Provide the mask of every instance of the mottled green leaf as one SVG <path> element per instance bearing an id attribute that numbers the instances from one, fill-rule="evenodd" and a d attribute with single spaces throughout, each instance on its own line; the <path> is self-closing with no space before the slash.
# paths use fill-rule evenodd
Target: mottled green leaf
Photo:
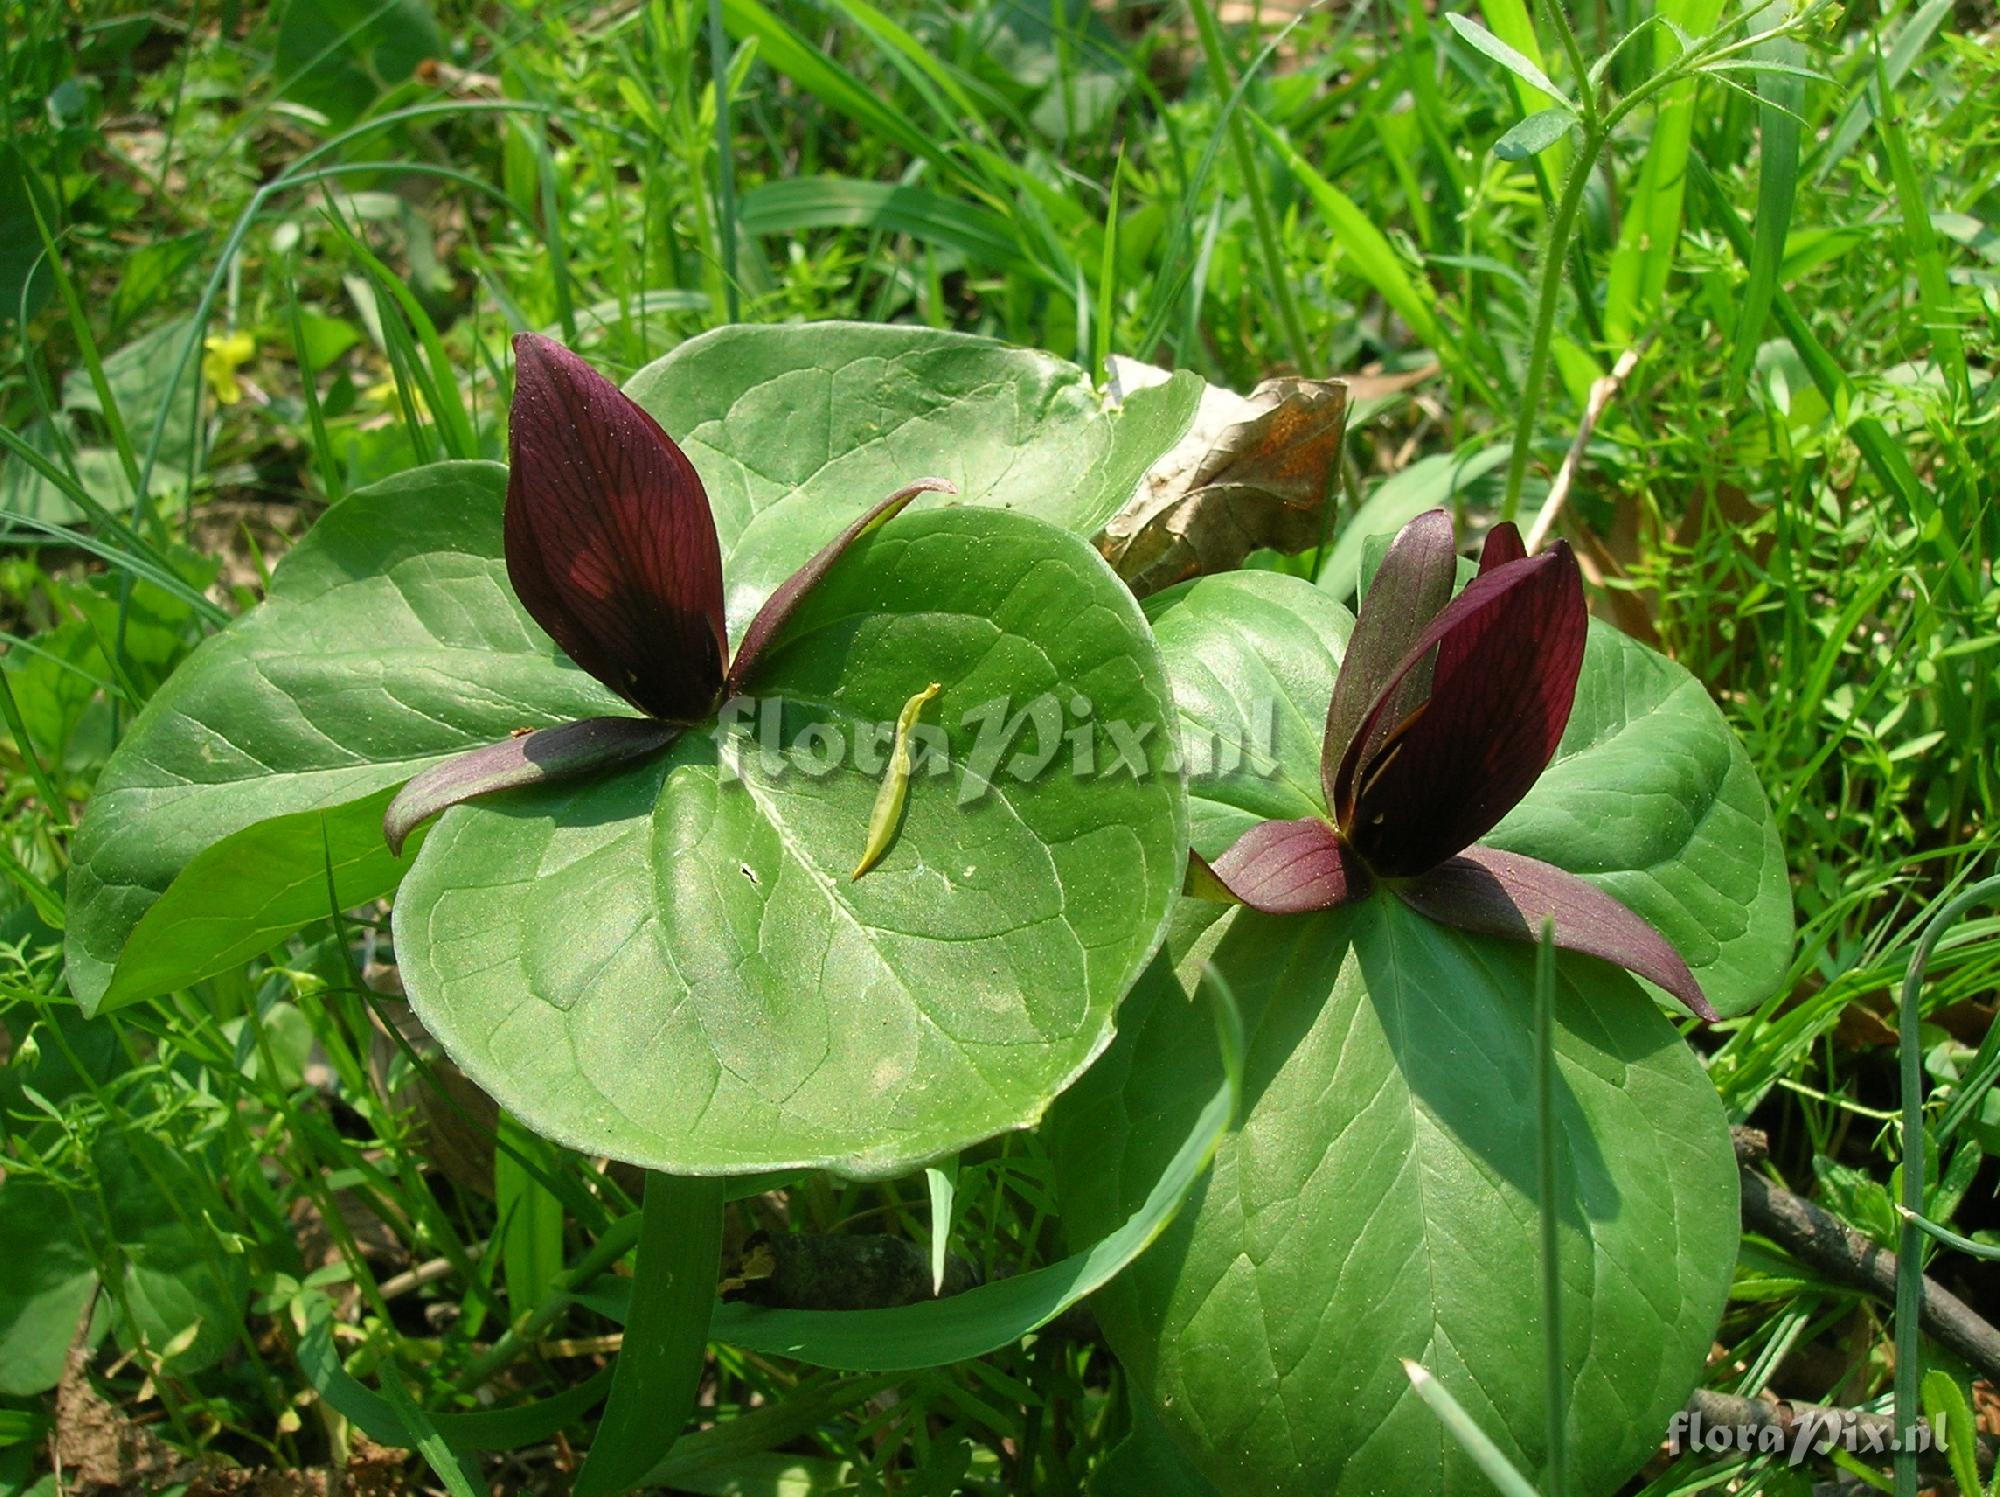
<path id="1" fill-rule="evenodd" d="M 729 622 L 734 638 L 763 599 L 834 534 L 888 494 L 919 477 L 940 476 L 957 484 L 961 503 L 1026 511 L 1080 535 L 1091 536 L 1131 497 L 1148 467 L 1178 440 L 1193 416 L 1202 382 L 1185 373 L 1109 409 L 1081 369 L 1049 354 L 922 328 L 822 322 L 803 326 L 731 326 L 695 338 L 633 376 L 626 389 L 685 448 L 708 488 L 723 548 Z"/>
<path id="2" fill-rule="evenodd" d="M 683 738 L 661 758 L 584 784 L 539 786 L 452 810 L 440 819 L 396 901 L 396 951 L 412 1004 L 461 1067 L 536 1131 L 578 1148 L 685 1175 L 825 1165 L 858 1175 L 894 1173 L 1009 1127 L 1028 1124 L 1107 1042 L 1113 1007 L 1154 949 L 1185 860 L 1180 778 L 1163 769 L 1170 704 L 1163 668 L 1131 597 L 1086 543 L 1022 516 L 973 509 L 910 512 L 859 542 L 803 604 L 758 671 L 760 695 L 783 710 Z M 981 766 L 987 704 L 1071 706 L 1083 699 L 1095 721 L 1144 735 L 1137 776 L 1104 736 L 1093 773 L 1077 774 L 1065 726 L 1062 753 L 1023 779 L 1048 735 L 1019 743 L 1029 756 Z M 851 878 L 877 790 L 887 733 L 913 687 L 942 682 L 926 732 L 949 750 L 917 767 L 899 832 L 874 870 Z"/>
<path id="3" fill-rule="evenodd" d="M 135 720 L 105 771 L 81 830 L 71 873 L 68 960 L 72 987 L 88 1009 L 142 999 L 237 965 L 329 909 L 328 871 L 337 904 L 348 907 L 392 891 L 404 868 L 381 846 L 380 812 L 394 786 L 442 759 L 521 729 L 629 709 L 563 659 L 514 601 L 501 558 L 502 467 L 462 462 L 421 468 L 356 493 L 333 508 L 275 571 L 267 602 L 202 647 Z M 736 634 L 772 588 L 863 510 L 915 476 L 954 477 L 963 503 L 1031 513 L 1088 536 L 1131 494 L 1145 468 L 1180 437 L 1201 386 L 1189 376 L 1108 412 L 1078 369 L 1044 355 L 932 330 L 827 326 L 726 330 L 694 341 L 640 374 L 632 389 L 687 447 L 715 501 Z"/>
<path id="4" fill-rule="evenodd" d="M 1593 620 L 1571 720 L 1551 765 L 1520 805 L 1483 841 L 1541 859 L 1590 879 L 1655 925 L 1678 949 L 1718 1010 L 1726 1016 L 1751 1009 L 1775 990 L 1791 954 L 1792 918 L 1789 889 L 1774 821 L 1747 755 L 1699 683 L 1679 666 L 1607 626 Z M 1258 821 L 1325 814 L 1318 786 L 1319 732 L 1352 617 L 1321 590 L 1275 573 L 1245 573 L 1198 580 L 1148 600 L 1148 611 L 1169 664 L 1189 752 L 1191 825 L 1194 849 L 1213 859 Z M 1205 746 L 1212 742 L 1225 772 L 1203 774 Z M 1230 769 L 1232 744 L 1241 748 L 1240 762 Z"/>
<path id="5" fill-rule="evenodd" d="M 1532 949 L 1441 929 L 1384 894 L 1323 915 L 1276 917 L 1235 909 L 1201 930 L 1188 920 L 1121 1010 L 1118 1042 L 1053 1112 L 1048 1127 L 1065 1230 L 1085 1239 L 1125 1210 L 1219 1067 L 1193 989 L 1208 963 L 1240 1003 L 1247 1037 L 1244 1119 L 1190 1205 L 1147 1254 L 1092 1301 L 1112 1346 L 1176 1444 L 1223 1494 L 1480 1494 L 1491 1489 L 1414 1395 L 1399 1358 L 1421 1361 L 1524 1471 L 1547 1464 L 1539 1305 Z M 1722 1109 L 1697 1060 L 1634 982 L 1610 966 L 1563 956 L 1557 966 L 1556 1024 L 1559 1229 L 1572 1492 L 1608 1493 L 1642 1462 L 1699 1375 L 1730 1282 L 1737 1231 L 1734 1163 Z"/>

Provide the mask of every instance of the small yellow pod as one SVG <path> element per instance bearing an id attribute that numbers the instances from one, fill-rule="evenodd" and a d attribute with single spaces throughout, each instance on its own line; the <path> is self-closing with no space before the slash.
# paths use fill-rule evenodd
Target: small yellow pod
<path id="1" fill-rule="evenodd" d="M 940 692 L 941 684 L 933 681 L 922 691 L 909 698 L 899 713 L 886 772 L 871 811 L 864 850 L 850 880 L 857 880 L 872 868 L 886 852 L 897 830 L 907 796 L 912 767 L 909 736 L 924 706 Z"/>

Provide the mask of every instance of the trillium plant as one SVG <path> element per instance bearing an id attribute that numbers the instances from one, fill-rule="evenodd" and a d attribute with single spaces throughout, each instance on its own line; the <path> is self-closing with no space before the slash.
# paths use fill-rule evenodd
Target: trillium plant
<path id="1" fill-rule="evenodd" d="M 398 854 L 415 826 L 452 805 L 500 790 L 579 776 L 663 749 L 685 728 L 712 719 L 726 697 L 749 690 L 761 655 L 805 597 L 856 539 L 888 521 L 922 493 L 956 493 L 948 479 L 922 478 L 897 490 L 853 522 L 770 595 L 729 658 L 721 553 L 710 503 L 692 463 L 652 416 L 569 349 L 543 336 L 522 333 L 515 338 L 515 390 L 509 425 L 510 464 L 503 531 L 507 576 L 526 611 L 577 665 L 647 716 L 597 716 L 518 734 L 435 767 L 409 781 L 384 813 L 384 838 Z"/>
<path id="2" fill-rule="evenodd" d="M 508 463 L 431 464 L 341 498 L 274 569 L 264 602 L 200 646 L 131 724 L 98 783 L 68 871 L 68 978 L 86 1014 L 201 987 L 336 914 L 392 897 L 391 950 L 413 1018 L 506 1116 L 512 1155 L 567 1148 L 645 1171 L 644 1205 L 592 1250 L 634 1270 L 567 1286 L 626 1330 L 577 1491 L 608 1494 L 655 1477 L 694 1403 L 709 1342 L 807 1365 L 887 1372 L 961 1361 L 1017 1340 L 1090 1294 L 1155 1458 L 1225 1493 L 1472 1492 L 1480 1480 L 1411 1395 L 1400 1359 L 1422 1362 L 1522 1469 L 1550 1468 L 1548 1388 L 1564 1382 L 1573 1493 L 1610 1492 L 1634 1470 L 1694 1381 L 1719 1316 L 1736 1244 L 1734 1165 L 1716 1091 L 1655 993 L 1704 1018 L 1742 1013 L 1773 991 L 1789 956 L 1791 917 L 1774 825 L 1751 766 L 1698 681 L 1588 616 L 1567 546 L 1527 557 L 1512 526 L 1496 527 L 1462 591 L 1450 519 L 1433 511 L 1400 526 L 1354 615 L 1335 588 L 1261 570 L 1199 576 L 1138 601 L 1092 542 L 1164 473 L 1207 471 L 1184 446 L 1203 388 L 1183 373 L 1109 402 L 1079 369 L 1046 355 L 924 328 L 730 327 L 687 342 L 619 387 L 557 342 L 517 338 Z M 929 1172 L 937 1266 L 949 1235 L 953 1155 L 1037 1127 L 1072 1255 L 916 1304 L 851 1312 L 717 1302 L 725 1202 L 820 1169 L 861 1181 Z M 300 1355 L 323 1388 L 345 1387 L 324 1304 L 302 1293 Z M 1531 1369 L 1545 1281 L 1563 1295 L 1560 1380 Z M 388 1444 L 418 1438 L 363 1389 L 339 1407 Z M 886 728 L 890 753 L 872 763 L 819 752 Z M 547 1411 L 542 1438 L 598 1405 L 595 1384 Z M 1101 770 L 1079 748 L 1100 725 L 1121 751 Z M 1537 1222 L 1561 1244 L 1560 1276 L 1542 1278 Z M 1551 1138 L 1557 1178 L 1540 1193 L 1534 1164 Z M 1539 1009 L 1536 950 L 1553 937 Z"/>
<path id="3" fill-rule="evenodd" d="M 1475 844 L 1527 795 L 1558 748 L 1573 705 L 1588 623 L 1578 567 L 1566 542 L 1528 558 L 1515 525 L 1503 522 L 1488 533 L 1475 580 L 1453 599 L 1456 559 L 1450 517 L 1435 509 L 1412 520 L 1391 543 L 1357 618 L 1328 708 L 1319 768 L 1329 814 L 1257 824 L 1209 866 L 1196 855 L 1196 879 L 1257 910 L 1285 914 L 1330 909 L 1363 897 L 1378 881 L 1431 920 L 1468 931 L 1534 942 L 1547 926 L 1556 945 L 1610 960 L 1656 982 L 1704 1019 L 1717 1017 L 1684 961 L 1654 927 L 1594 885 L 1541 859 Z"/>

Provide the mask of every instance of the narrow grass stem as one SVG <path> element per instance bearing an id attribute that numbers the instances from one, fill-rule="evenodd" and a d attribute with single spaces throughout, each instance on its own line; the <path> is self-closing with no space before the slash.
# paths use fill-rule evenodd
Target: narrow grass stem
<path id="1" fill-rule="evenodd" d="M 1604 137 L 1597 130 L 1586 128 L 1581 142 L 1570 163 L 1563 190 L 1549 222 L 1539 258 L 1536 306 L 1527 368 L 1522 385 L 1507 476 L 1499 517 L 1503 522 L 1516 520 L 1532 448 L 1537 415 L 1551 360 L 1554 329 L 1571 237 Z"/>
<path id="2" fill-rule="evenodd" d="M 1542 9 L 1550 26 L 1556 31 L 1570 66 L 1575 82 L 1579 112 L 1586 131 L 1596 129 L 1598 109 L 1588 85 L 1588 70 L 1579 41 L 1561 3 L 1556 0 L 1542 0 Z"/>
<path id="3" fill-rule="evenodd" d="M 2000 877 L 1990 877 L 1959 892 L 1932 915 L 1910 957 L 1899 998 L 1899 1047 L 1901 1106 L 1901 1208 L 1894 1324 L 1895 1349 L 1894 1412 L 1897 1449 L 1894 1458 L 1895 1497 L 1916 1497 L 1918 1486 L 1917 1460 L 1911 1435 L 1920 1413 L 1921 1347 L 1920 1317 L 1923 1294 L 1922 1229 L 1917 1220 L 1924 1212 L 1925 1144 L 1920 998 L 1929 960 L 1939 940 L 1970 907 L 2000 895 Z"/>
<path id="4" fill-rule="evenodd" d="M 729 53 L 721 0 L 709 0 L 707 27 L 710 54 L 716 135 L 717 177 L 722 285 L 728 319 L 732 323 L 739 320 L 736 187 L 733 157 L 733 137 L 729 91 Z"/>
<path id="5" fill-rule="evenodd" d="M 531 1349 L 536 1339 L 573 1301 L 573 1295 L 600 1275 L 634 1246 L 641 1233 L 642 1213 L 634 1212 L 613 1222 L 588 1252 L 562 1277 L 548 1299 L 521 1317 L 482 1355 L 471 1361 L 457 1383 L 458 1392 L 470 1394 Z"/>
<path id="6" fill-rule="evenodd" d="M 1556 1115 L 1555 982 L 1554 922 L 1544 920 L 1537 948 L 1535 974 L 1535 1082 L 1537 1125 L 1537 1173 L 1540 1225 L 1540 1269 L 1543 1324 L 1547 1450 L 1546 1479 L 1551 1497 L 1567 1497 L 1569 1489 L 1567 1454 L 1567 1373 L 1561 1291 L 1561 1242 L 1559 1208 L 1560 1148 Z"/>
<path id="7" fill-rule="evenodd" d="M 1301 375 L 1311 374 L 1310 347 L 1280 252 L 1276 226 L 1258 169 L 1249 127 L 1240 110 L 1229 112 L 1228 131 L 1251 208 L 1261 256 L 1294 368 Z M 1207 0 L 1189 0 L 1189 7 L 1195 21 L 1204 55 L 1218 92 L 1226 92 L 1234 86 L 1234 76 L 1224 52 L 1220 31 Z"/>

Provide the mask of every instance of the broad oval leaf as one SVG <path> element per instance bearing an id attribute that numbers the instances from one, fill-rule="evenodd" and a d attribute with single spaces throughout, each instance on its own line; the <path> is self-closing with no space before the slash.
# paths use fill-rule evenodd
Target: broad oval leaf
<path id="1" fill-rule="evenodd" d="M 1580 874 L 1653 924 L 1680 952 L 1716 1009 L 1725 1017 L 1751 1010 L 1777 987 L 1790 956 L 1793 926 L 1789 889 L 1775 823 L 1748 756 L 1699 682 L 1684 669 L 1605 624 L 1592 620 L 1570 720 L 1551 763 L 1522 802 L 1481 841 Z M 1147 608 L 1172 676 L 1189 758 L 1192 841 L 1196 851 L 1213 860 L 1258 821 L 1326 814 L 1318 785 L 1319 735 L 1353 617 L 1324 592 L 1294 578 L 1259 572 L 1200 579 L 1149 599 Z"/>
<path id="2" fill-rule="evenodd" d="M 1245 1027 L 1244 1117 L 1188 1207 L 1150 1251 L 1092 1301 L 1109 1341 L 1179 1447 L 1224 1494 L 1486 1493 L 1492 1489 L 1414 1396 L 1398 1359 L 1412 1357 L 1434 1372 L 1521 1470 L 1545 1470 L 1534 1070 L 1533 949 L 1447 931 L 1383 893 L 1315 916 L 1269 916 L 1245 909 L 1186 920 L 1123 1007 L 1118 1042 L 1052 1113 L 1048 1127 L 1065 1230 L 1088 1238 L 1124 1210 L 1218 1067 L 1193 990 L 1208 967 L 1236 997 Z M 1555 1109 L 1571 1491 L 1606 1494 L 1642 1462 L 1698 1377 L 1731 1279 L 1737 1236 L 1735 1166 L 1722 1108 L 1699 1063 L 1634 981 L 1610 966 L 1562 956 L 1557 962 Z"/>
<path id="3" fill-rule="evenodd" d="M 889 493 L 917 478 L 936 475 L 955 483 L 962 503 L 1021 510 L 1085 536 L 1093 535 L 1129 500 L 1152 463 L 1175 444 L 1193 417 L 1203 384 L 1185 373 L 1109 408 L 1080 368 L 1046 353 L 932 329 L 853 323 L 821 323 L 798 326 L 730 325 L 691 339 L 632 377 L 625 390 L 670 432 L 699 469 L 713 508 L 722 548 L 730 633 L 736 638 L 765 598 L 828 539 Z"/>
<path id="4" fill-rule="evenodd" d="M 527 728 L 629 710 L 614 694 L 566 662 L 520 608 L 505 580 L 500 525 L 507 470 L 489 462 L 428 466 L 360 492 L 334 507 L 275 570 L 266 602 L 199 648 L 137 716 L 100 778 L 76 844 L 70 875 L 66 956 L 71 986 L 86 1008 L 140 999 L 238 964 L 329 909 L 329 876 L 343 908 L 388 892 L 402 871 L 382 842 L 381 815 L 392 787 L 428 765 Z"/>
<path id="5" fill-rule="evenodd" d="M 453 755 L 530 728 L 631 709 L 559 656 L 514 600 L 500 555 L 506 469 L 487 463 L 446 463 L 418 469 L 356 493 L 332 508 L 275 570 L 266 603 L 203 645 L 135 720 L 103 773 L 79 834 L 70 875 L 67 956 L 71 987 L 88 1011 L 146 998 L 241 964 L 309 921 L 390 892 L 406 868 L 381 844 L 380 817 L 396 784 Z M 1200 394 L 1191 375 L 1114 411 L 1104 409 L 1080 370 L 1044 355 L 948 333 L 833 324 L 781 329 L 731 329 L 693 341 L 639 375 L 632 390 L 685 446 L 713 499 L 726 559 L 731 638 L 739 637 L 765 595 L 859 514 L 911 479 L 944 472 L 958 478 L 964 502 L 1021 510 L 1091 535 L 1179 436 Z"/>
<path id="6" fill-rule="evenodd" d="M 1035 1118 L 1108 1042 L 1113 1008 L 1154 950 L 1183 874 L 1186 844 L 1183 790 L 1170 761 L 1171 698 L 1157 650 L 1130 595 L 1086 543 L 1027 517 L 989 510 L 914 511 L 856 543 L 761 658 L 756 709 L 728 712 L 717 732 L 691 731 L 661 758 L 589 783 L 539 786 L 450 810 L 438 821 L 396 901 L 394 932 L 404 983 L 420 1018 L 464 1070 L 535 1131 L 577 1148 L 684 1175 L 824 1165 L 854 1175 L 887 1175 Z M 934 680 L 943 690 L 912 734 L 948 750 L 917 765 L 896 837 L 875 869 L 854 880 L 892 724 L 912 692 Z M 1075 767 L 1082 702 L 1095 729 L 1094 766 Z M 1027 713 L 1011 754 L 995 757 L 1008 716 Z"/>

